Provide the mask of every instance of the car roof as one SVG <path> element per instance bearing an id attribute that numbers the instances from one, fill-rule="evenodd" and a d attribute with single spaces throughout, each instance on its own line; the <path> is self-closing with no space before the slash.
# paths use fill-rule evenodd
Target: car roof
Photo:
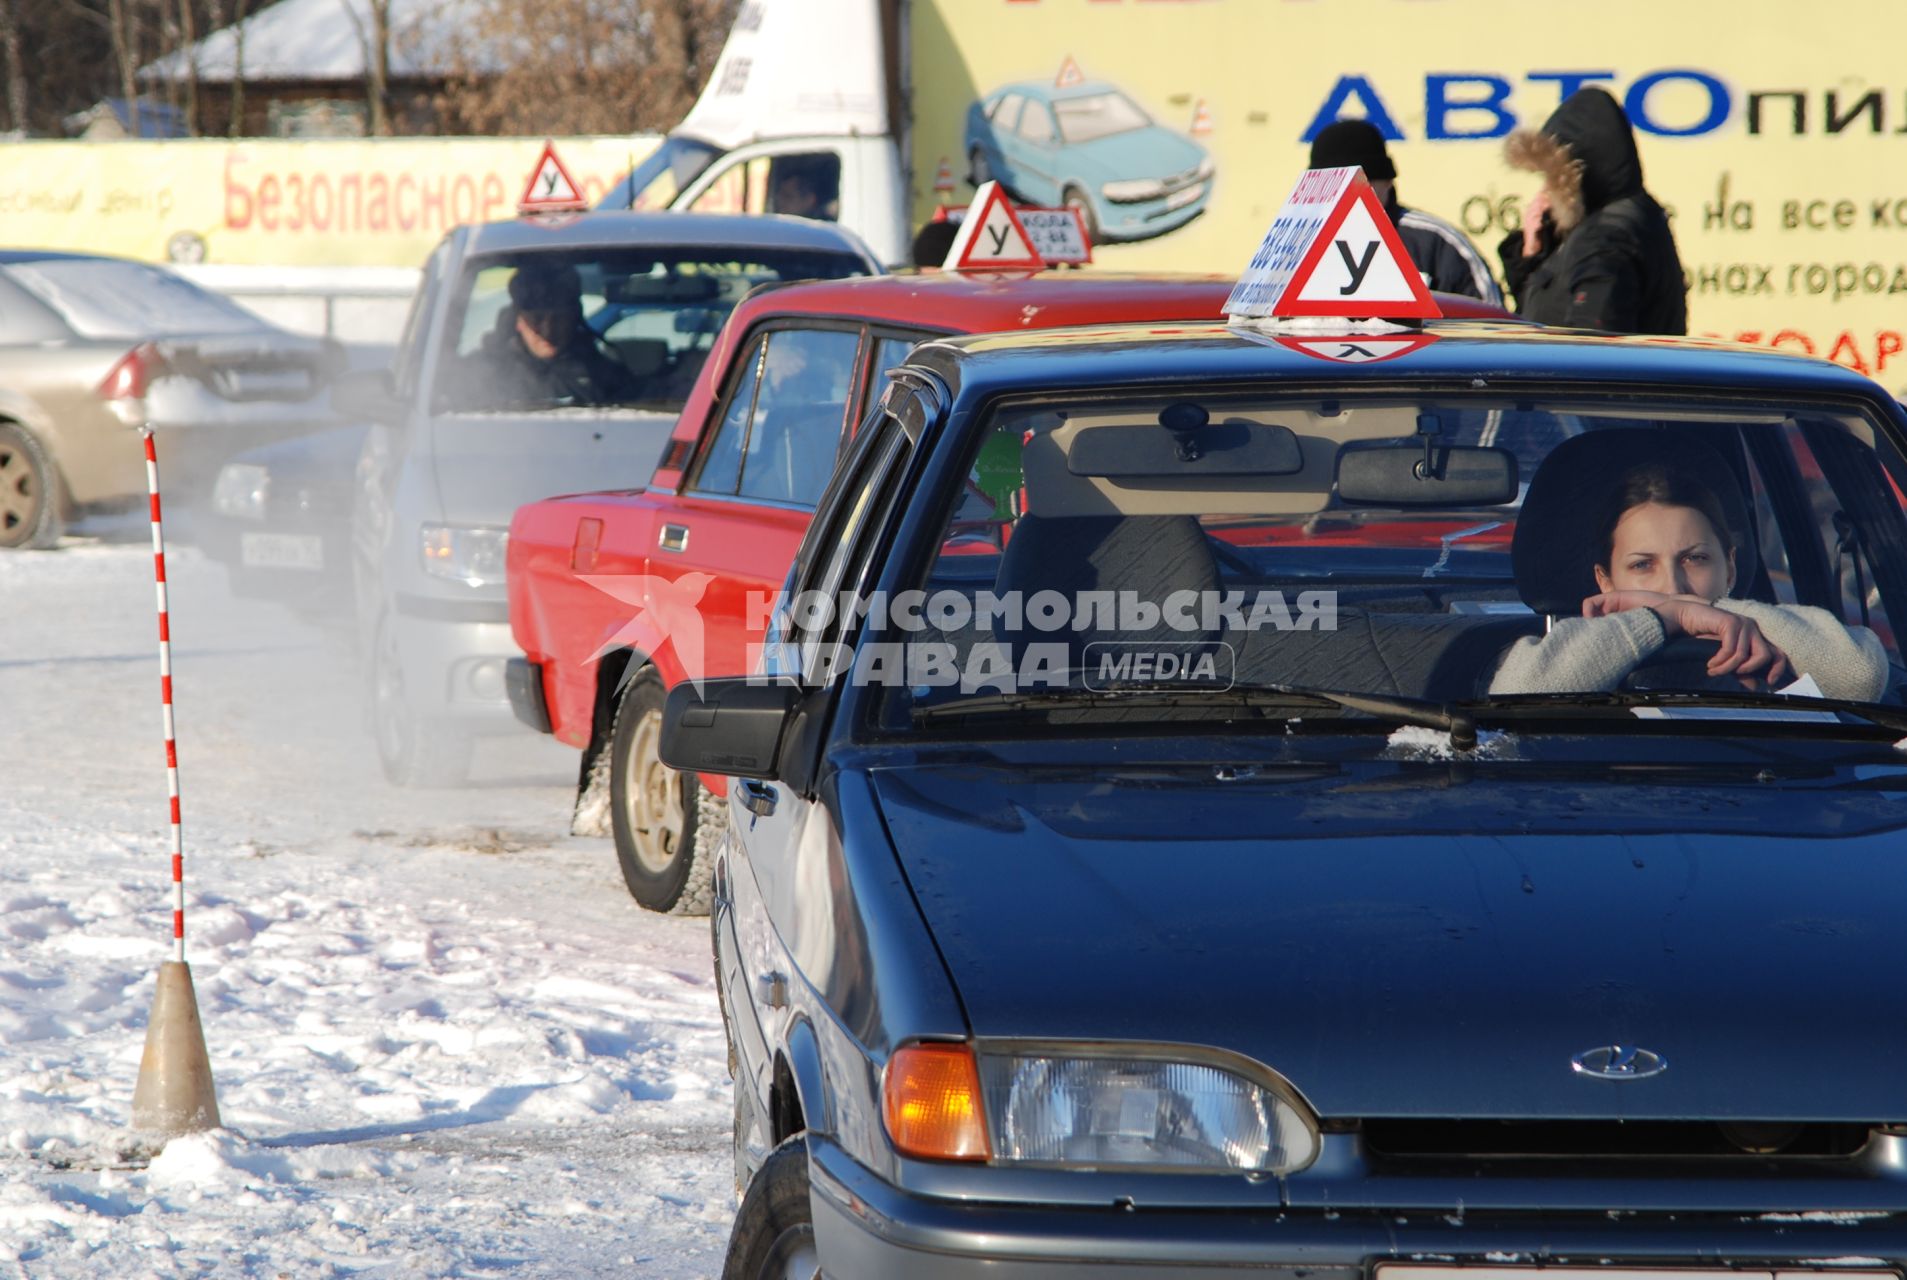
<path id="1" fill-rule="evenodd" d="M 912 359 L 937 371 L 955 391 L 986 394 L 1065 386 L 1111 386 L 1183 381 L 1246 382 L 1262 379 L 1432 387 L 1505 381 L 1648 386 L 1661 389 L 1740 391 L 1748 388 L 1858 396 L 1891 404 L 1891 397 L 1864 375 L 1827 360 L 1713 339 L 1617 335 L 1498 322 L 1457 319 L 1428 322 L 1401 335 L 1423 340 L 1397 354 L 1352 363 L 1317 353 L 1341 343 L 1396 341 L 1399 334 L 1330 335 L 1317 329 L 1235 330 L 1217 322 L 1160 326 L 1116 325 L 946 337 L 921 346 Z"/>
<path id="2" fill-rule="evenodd" d="M 601 247 L 637 244 L 697 248 L 714 246 L 842 253 L 874 261 L 872 253 L 858 236 L 840 225 L 816 220 L 773 215 L 713 214 L 600 210 L 573 215 L 541 216 L 473 225 L 465 252 L 475 254 L 519 252 L 529 250 Z"/>
<path id="3" fill-rule="evenodd" d="M 121 263 L 133 263 L 137 260 L 114 255 L 93 254 L 51 250 L 9 249 L 0 251 L 0 265 L 11 265 L 31 262 L 57 260 L 94 261 Z M 140 263 L 139 265 L 157 265 Z"/>
<path id="4" fill-rule="evenodd" d="M 1017 93 L 1029 97 L 1037 97 L 1049 101 L 1057 101 L 1115 93 L 1126 96 L 1123 90 L 1111 82 L 1089 80 L 1062 87 L 1049 82 L 1035 81 L 1023 81 L 1005 85 L 988 96 L 995 97 L 1008 93 Z"/>
<path id="5" fill-rule="evenodd" d="M 1140 321 L 1218 317 L 1235 281 L 1226 275 L 1049 271 L 1017 277 L 984 273 L 933 272 L 763 286 L 737 307 L 729 326 L 737 333 L 764 318 L 789 315 L 852 319 L 946 333 L 978 333 L 1025 328 L 1036 323 L 1042 328 L 1099 324 L 1110 319 Z M 1468 298 L 1436 295 L 1446 314 L 1510 319 L 1512 314 Z"/>
<path id="6" fill-rule="evenodd" d="M 946 333 L 975 333 L 1022 327 L 1036 321 L 1041 325 L 1090 325 L 1112 318 L 1138 320 L 1217 316 L 1234 283 L 1229 277 L 1213 275 L 1137 275 L 1095 272 L 1044 272 L 1018 277 L 935 271 L 761 287 L 739 306 L 729 324 L 737 331 L 766 316 L 791 315 L 846 318 Z"/>

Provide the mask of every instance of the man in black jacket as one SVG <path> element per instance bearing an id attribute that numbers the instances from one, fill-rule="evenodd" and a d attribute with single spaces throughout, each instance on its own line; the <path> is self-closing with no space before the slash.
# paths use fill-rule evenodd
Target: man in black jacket
<path id="1" fill-rule="evenodd" d="M 1687 332 L 1685 287 L 1682 268 L 1666 214 L 1645 188 L 1632 126 L 1619 104 L 1602 89 L 1586 86 L 1564 101 L 1539 131 L 1519 130 L 1507 139 L 1505 155 L 1511 166 L 1542 175 L 1544 189 L 1526 206 L 1522 230 L 1507 237 L 1499 249 L 1518 314 L 1543 324 L 1641 334 L 1681 335 Z"/>
<path id="2" fill-rule="evenodd" d="M 1396 170 L 1381 131 L 1367 120 L 1351 118 L 1336 121 L 1317 132 L 1312 142 L 1310 168 L 1362 167 L 1398 230 L 1403 244 L 1426 284 L 1432 290 L 1476 298 L 1492 305 L 1502 305 L 1502 296 L 1487 264 L 1460 229 L 1443 220 L 1400 204 L 1395 187 Z"/>
<path id="3" fill-rule="evenodd" d="M 628 369 L 602 352 L 582 316 L 580 279 L 574 266 L 531 262 L 521 265 L 507 285 L 511 304 L 468 360 L 472 366 L 464 396 L 478 409 L 540 409 L 554 407 L 599 407 L 630 402 L 636 390 Z"/>

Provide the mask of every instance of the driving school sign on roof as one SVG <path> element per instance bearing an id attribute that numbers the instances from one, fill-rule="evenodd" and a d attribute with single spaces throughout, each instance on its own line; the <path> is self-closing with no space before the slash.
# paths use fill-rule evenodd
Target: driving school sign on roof
<path id="1" fill-rule="evenodd" d="M 1295 183 L 1226 304 L 1225 313 L 1236 321 L 1297 317 L 1421 319 L 1440 315 L 1388 216 L 1360 168 L 1307 169 Z"/>

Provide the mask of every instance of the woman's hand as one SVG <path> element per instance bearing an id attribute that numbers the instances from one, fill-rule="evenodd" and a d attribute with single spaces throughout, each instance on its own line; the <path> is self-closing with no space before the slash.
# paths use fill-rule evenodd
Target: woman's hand
<path id="1" fill-rule="evenodd" d="M 1792 667 L 1786 655 L 1765 636 L 1751 619 L 1717 608 L 1697 597 L 1664 595 L 1646 591 L 1630 590 L 1605 593 L 1587 598 L 1582 605 L 1584 618 L 1607 616 L 1632 609 L 1649 608 L 1657 614 L 1669 639 L 1681 635 L 1718 642 L 1718 651 L 1706 666 L 1709 676 L 1734 675 L 1745 688 L 1753 689 L 1763 684 L 1772 689 L 1787 681 Z"/>
<path id="2" fill-rule="evenodd" d="M 1631 589 L 1607 592 L 1586 598 L 1583 603 L 1582 616 L 1589 618 L 1605 616 L 1634 609 L 1647 608 L 1657 608 L 1677 598 L 1655 592 Z M 1696 603 L 1705 603 L 1694 597 L 1684 598 Z"/>
<path id="3" fill-rule="evenodd" d="M 1665 604 L 1653 607 L 1671 635 L 1678 633 L 1719 643 L 1717 652 L 1706 666 L 1710 677 L 1733 675 L 1745 689 L 1776 688 L 1787 682 L 1793 672 L 1786 654 L 1764 635 L 1754 620 L 1699 602 L 1672 596 Z"/>
<path id="4" fill-rule="evenodd" d="M 1525 204 L 1521 223 L 1523 254 L 1525 258 L 1535 257 L 1541 250 L 1541 230 L 1544 217 L 1550 207 L 1549 193 L 1546 188 L 1541 190 Z"/>

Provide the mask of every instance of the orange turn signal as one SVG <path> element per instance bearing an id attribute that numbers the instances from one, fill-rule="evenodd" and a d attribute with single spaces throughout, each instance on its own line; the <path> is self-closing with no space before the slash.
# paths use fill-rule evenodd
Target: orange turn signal
<path id="1" fill-rule="evenodd" d="M 896 1148 L 904 1155 L 929 1159 L 984 1161 L 990 1157 L 976 1065 L 971 1049 L 964 1044 L 920 1043 L 898 1049 L 887 1063 L 883 1089 L 883 1112 L 887 1131 Z"/>

